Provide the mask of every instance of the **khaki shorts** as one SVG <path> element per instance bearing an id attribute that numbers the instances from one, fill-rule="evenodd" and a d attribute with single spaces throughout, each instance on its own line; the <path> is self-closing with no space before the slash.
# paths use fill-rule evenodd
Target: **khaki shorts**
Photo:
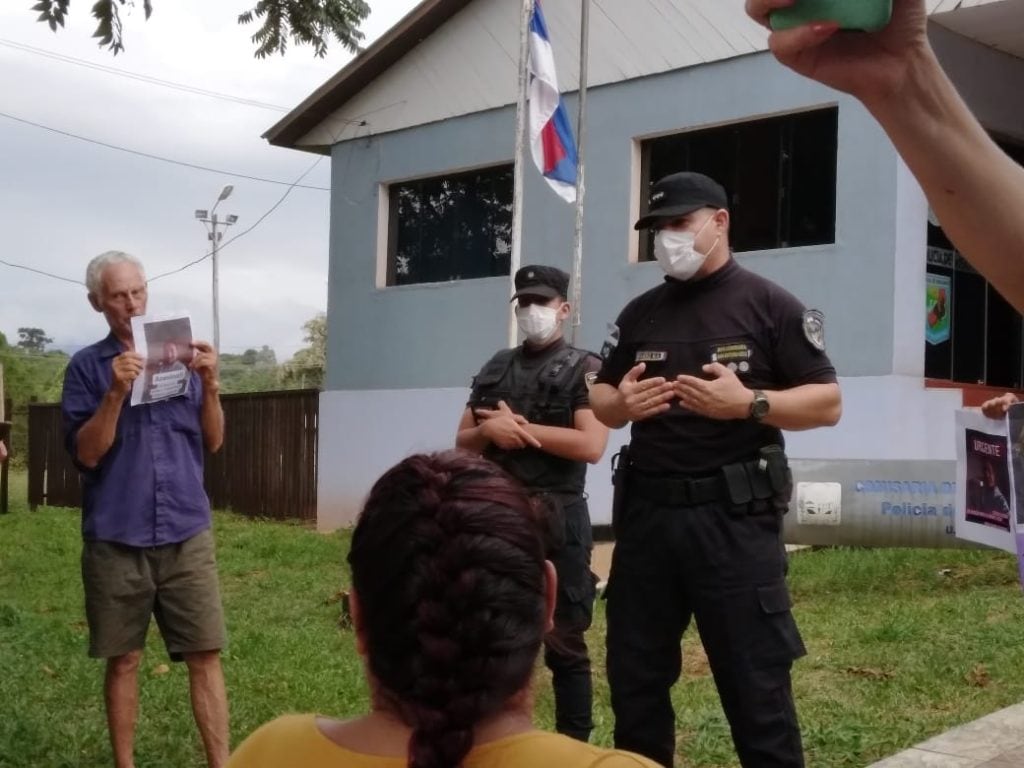
<path id="1" fill-rule="evenodd" d="M 151 616 L 155 616 L 166 648 L 172 660 L 180 661 L 185 653 L 222 649 L 227 641 L 220 596 L 212 531 L 208 529 L 183 542 L 149 548 L 142 548 L 101 541 L 84 541 L 81 562 L 89 636 L 89 655 L 96 658 L 118 657 L 143 648 Z"/>

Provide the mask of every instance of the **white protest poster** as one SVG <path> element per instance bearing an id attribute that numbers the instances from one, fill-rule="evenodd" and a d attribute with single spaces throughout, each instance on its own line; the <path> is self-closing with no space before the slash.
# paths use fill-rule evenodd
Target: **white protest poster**
<path id="1" fill-rule="evenodd" d="M 135 349 L 144 359 L 144 368 L 142 374 L 136 378 L 132 388 L 131 405 L 149 404 L 184 395 L 188 392 L 190 377 L 189 363 L 193 357 L 191 324 L 190 316 L 179 314 L 157 318 L 146 316 L 132 317 L 132 324 Z"/>
<path id="2" fill-rule="evenodd" d="M 1021 585 L 1024 586 L 1024 403 L 1016 403 L 1009 408 L 1006 419 L 1010 448 L 1011 487 L 1013 491 L 1011 501 L 1013 513 L 1013 526 Z"/>
<path id="3" fill-rule="evenodd" d="M 958 411 L 956 415 L 957 455 L 957 478 L 956 511 L 954 519 L 955 535 L 959 538 L 983 544 L 1017 554 L 1011 506 L 1009 444 L 1007 433 L 1007 421 L 989 419 L 977 411 Z"/>

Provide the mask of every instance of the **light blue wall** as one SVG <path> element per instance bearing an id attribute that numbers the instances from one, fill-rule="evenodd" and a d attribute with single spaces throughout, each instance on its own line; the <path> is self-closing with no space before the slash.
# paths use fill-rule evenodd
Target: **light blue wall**
<path id="1" fill-rule="evenodd" d="M 894 150 L 868 114 L 857 103 L 781 68 L 765 53 L 590 90 L 589 103 L 582 346 L 599 348 L 607 325 L 628 300 L 662 279 L 656 264 L 629 264 L 632 140 L 637 137 L 839 102 L 839 149 L 836 244 L 818 247 L 740 254 L 741 263 L 787 287 L 809 305 L 824 310 L 829 351 L 842 376 L 884 375 L 892 372 L 897 159 Z M 484 360 L 504 343 L 508 286 L 505 278 L 381 289 L 375 287 L 378 221 L 378 184 L 512 160 L 514 111 L 502 109 L 369 138 L 351 140 L 333 147 L 328 389 L 391 389 L 465 386 Z M 573 231 L 573 208 L 555 197 L 531 165 L 526 169 L 523 262 L 542 262 L 570 268 Z"/>

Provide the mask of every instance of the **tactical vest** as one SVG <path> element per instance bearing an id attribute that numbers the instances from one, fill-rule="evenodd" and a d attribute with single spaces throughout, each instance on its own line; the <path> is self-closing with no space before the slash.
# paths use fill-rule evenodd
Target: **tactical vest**
<path id="1" fill-rule="evenodd" d="M 481 370 L 474 379 L 469 404 L 471 408 L 496 409 L 499 401 L 503 401 L 516 413 L 523 416 L 531 423 L 559 427 L 574 428 L 573 389 L 588 354 L 569 345 L 556 352 L 535 371 L 527 371 L 524 366 L 524 357 L 518 348 L 499 351 Z M 483 455 L 500 465 L 532 490 L 572 493 L 583 493 L 587 463 L 561 458 L 531 447 L 507 451 L 490 444 Z"/>

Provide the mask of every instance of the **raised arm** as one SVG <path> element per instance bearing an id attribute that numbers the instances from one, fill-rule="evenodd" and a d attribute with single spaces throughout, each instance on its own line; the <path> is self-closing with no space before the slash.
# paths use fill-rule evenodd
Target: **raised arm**
<path id="1" fill-rule="evenodd" d="M 770 34 L 769 45 L 776 58 L 794 71 L 857 97 L 879 122 L 922 187 L 948 238 L 1019 312 L 1024 309 L 1024 170 L 998 148 L 969 110 L 939 64 L 927 38 L 927 17 L 924 0 L 894 0 L 890 25 L 875 33 L 841 32 L 833 22 L 818 22 Z M 795 0 L 747 0 L 747 13 L 765 25 L 772 10 L 792 5 Z"/>

